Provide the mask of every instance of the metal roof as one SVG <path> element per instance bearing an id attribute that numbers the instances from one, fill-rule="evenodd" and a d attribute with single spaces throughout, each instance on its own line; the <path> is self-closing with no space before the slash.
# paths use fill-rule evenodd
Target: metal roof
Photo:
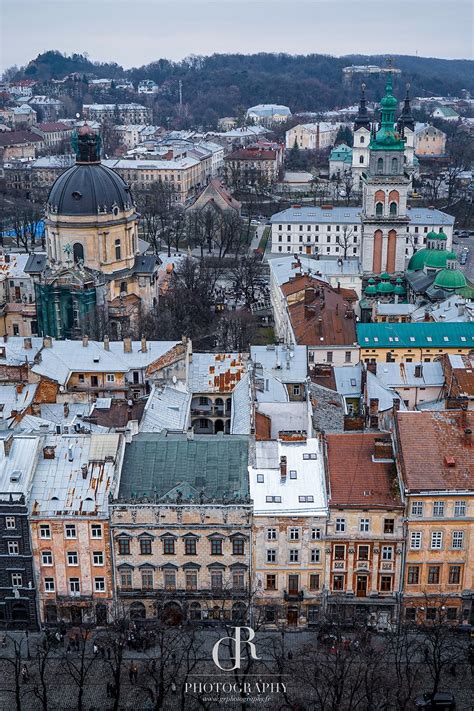
<path id="1" fill-rule="evenodd" d="M 429 363 L 376 363 L 376 376 L 384 385 L 391 388 L 396 387 L 427 387 L 425 386 L 441 387 L 444 383 L 444 376 L 441 362 L 438 361 Z"/>
<path id="2" fill-rule="evenodd" d="M 206 498 L 223 500 L 225 496 L 230 504 L 235 497 L 240 500 L 248 494 L 248 438 L 240 435 L 202 435 L 139 433 L 126 447 L 121 476 L 119 496 L 127 500 L 142 496 L 160 499 L 167 497 L 175 501 L 180 490 L 183 500 L 198 502 L 202 490 Z"/>
<path id="3" fill-rule="evenodd" d="M 36 462 L 37 454 L 40 448 L 41 440 L 40 436 L 29 436 L 14 434 L 10 431 L 0 432 L 0 492 L 5 493 L 22 493 L 27 495 L 31 485 L 31 481 Z"/>
<path id="4" fill-rule="evenodd" d="M 361 349 L 368 348 L 414 348 L 419 347 L 431 349 L 436 348 L 474 348 L 474 323 L 450 323 L 418 322 L 416 323 L 385 323 L 357 324 L 357 336 Z"/>
<path id="5" fill-rule="evenodd" d="M 297 346 L 288 347 L 285 345 L 277 345 L 275 346 L 251 346 L 250 351 L 252 361 L 256 364 L 261 364 L 263 369 L 279 380 L 284 383 L 301 383 L 305 381 L 307 374 L 307 351 L 306 346 Z"/>
<path id="6" fill-rule="evenodd" d="M 230 394 L 245 372 L 247 355 L 239 353 L 193 353 L 191 362 L 189 366 L 188 387 L 193 394 L 207 392 L 220 393 L 227 392 Z"/>
<path id="7" fill-rule="evenodd" d="M 145 432 L 160 432 L 164 430 L 178 432 L 184 432 L 187 428 L 189 416 L 191 397 L 189 391 L 175 388 L 165 385 L 163 388 L 153 387 L 146 404 L 142 420 L 140 424 L 140 431 Z"/>
<path id="8" fill-rule="evenodd" d="M 232 394 L 231 422 L 230 427 L 230 434 L 234 435 L 239 434 L 246 435 L 250 435 L 251 429 L 251 401 L 250 378 L 249 374 L 246 374 L 235 387 Z"/>
<path id="9" fill-rule="evenodd" d="M 395 400 L 399 401 L 399 410 L 406 410 L 407 408 L 402 398 L 394 391 L 384 385 L 374 374 L 367 370 L 366 392 L 367 400 L 378 400 L 378 411 L 383 412 L 392 409 Z"/>
<path id="10" fill-rule="evenodd" d="M 361 393 L 362 367 L 360 363 L 351 367 L 347 366 L 337 367 L 333 368 L 337 391 L 341 395 L 346 396 L 359 396 Z"/>
<path id="11" fill-rule="evenodd" d="M 286 283 L 297 272 L 303 272 L 324 281 L 328 281 L 328 277 L 349 276 L 357 277 L 362 275 L 362 267 L 357 259 L 340 260 L 340 262 L 336 259 L 325 259 L 317 260 L 313 258 L 298 254 L 298 261 L 302 267 L 296 266 L 295 256 L 282 257 L 276 254 L 274 259 L 270 253 L 268 261 L 272 275 L 279 285 Z"/>
<path id="12" fill-rule="evenodd" d="M 271 218 L 271 223 L 306 224 L 352 224 L 356 225 L 361 224 L 362 206 L 353 207 L 341 206 L 335 206 L 328 209 L 312 206 L 303 206 L 301 207 L 291 207 L 275 214 Z M 420 207 L 407 209 L 407 215 L 411 224 L 420 225 L 430 225 L 437 226 L 454 224 L 455 218 L 439 210 Z"/>

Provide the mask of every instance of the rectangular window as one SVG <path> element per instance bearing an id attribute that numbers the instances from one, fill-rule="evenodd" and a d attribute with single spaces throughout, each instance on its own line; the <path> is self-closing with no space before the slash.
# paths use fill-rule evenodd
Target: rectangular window
<path id="1" fill-rule="evenodd" d="M 120 580 L 121 588 L 125 590 L 127 589 L 131 589 L 132 587 L 132 571 L 130 570 L 125 570 L 120 572 Z"/>
<path id="2" fill-rule="evenodd" d="M 345 363 L 351 363 L 351 358 L 352 354 L 351 351 L 346 351 L 345 354 Z"/>
<path id="3" fill-rule="evenodd" d="M 410 535 L 410 548 L 413 550 L 417 550 L 421 549 L 422 539 L 422 533 L 419 531 L 412 531 Z"/>
<path id="4" fill-rule="evenodd" d="M 390 592 L 392 589 L 392 576 L 381 575 L 380 586 L 380 590 L 383 592 Z"/>
<path id="5" fill-rule="evenodd" d="M 290 470 L 290 479 L 296 480 L 297 478 L 297 471 L 295 470 Z"/>
<path id="6" fill-rule="evenodd" d="M 429 566 L 428 569 L 428 581 L 427 579 L 428 584 L 439 584 L 440 578 L 440 566 Z"/>
<path id="7" fill-rule="evenodd" d="M 12 573 L 11 576 L 11 581 L 12 587 L 22 587 L 22 574 L 20 573 Z"/>
<path id="8" fill-rule="evenodd" d="M 456 584 L 456 585 L 460 584 L 461 576 L 461 566 L 455 565 L 451 565 L 450 567 L 449 565 L 448 583 L 451 584 Z"/>
<path id="9" fill-rule="evenodd" d="M 96 566 L 103 566 L 104 564 L 104 553 L 101 551 L 97 551 L 93 552 L 93 565 Z"/>
<path id="10" fill-rule="evenodd" d="M 141 571 L 141 584 L 142 590 L 152 590 L 154 581 L 153 573 L 153 569 L 145 569 Z"/>
<path id="11" fill-rule="evenodd" d="M 443 540 L 443 532 L 441 531 L 435 531 L 431 533 L 431 546 L 430 544 L 431 549 L 436 549 L 438 550 L 442 548 Z"/>
<path id="12" fill-rule="evenodd" d="M 344 589 L 344 575 L 334 575 L 333 578 L 333 590 L 336 591 L 343 591 Z"/>
<path id="13" fill-rule="evenodd" d="M 454 516 L 457 517 L 464 517 L 466 514 L 466 501 L 455 501 L 454 506 Z"/>
<path id="14" fill-rule="evenodd" d="M 100 524 L 92 524 L 91 527 L 91 536 L 92 538 L 101 539 L 102 537 L 102 525 Z"/>
<path id="15" fill-rule="evenodd" d="M 367 545 L 359 545 L 358 548 L 358 560 L 364 561 L 368 561 L 369 559 L 369 546 Z"/>
<path id="16" fill-rule="evenodd" d="M 130 555 L 130 540 L 126 538 L 121 538 L 119 539 L 118 540 L 118 553 L 121 555 Z"/>
<path id="17" fill-rule="evenodd" d="M 175 539 L 170 537 L 166 537 L 162 539 L 163 547 L 163 555 L 175 555 Z M 151 555 L 151 540 L 147 542 L 149 542 L 149 552 Z"/>
<path id="18" fill-rule="evenodd" d="M 11 555 L 18 555 L 19 553 L 19 545 L 18 541 L 9 541 L 7 542 L 7 546 L 8 554 Z"/>
<path id="19" fill-rule="evenodd" d="M 65 527 L 65 537 L 70 539 L 74 539 L 77 537 L 76 526 L 75 524 L 66 524 Z"/>
<path id="20" fill-rule="evenodd" d="M 192 538 L 186 538 L 185 541 L 185 554 L 188 555 L 196 555 L 197 553 L 197 543 L 196 539 Z"/>
<path id="21" fill-rule="evenodd" d="M 311 550 L 311 563 L 320 563 L 320 549 L 318 548 Z"/>
<path id="22" fill-rule="evenodd" d="M 9 516 L 8 515 L 5 519 L 5 525 L 6 529 L 14 529 L 16 526 L 16 521 L 15 517 Z"/>
<path id="23" fill-rule="evenodd" d="M 436 619 L 437 608 L 435 607 L 427 607 L 426 614 L 426 619 L 432 621 Z"/>
<path id="24" fill-rule="evenodd" d="M 245 574 L 243 570 L 235 570 L 232 575 L 232 586 L 234 590 L 243 590 L 245 587 Z"/>
<path id="25" fill-rule="evenodd" d="M 320 540 L 321 538 L 321 529 L 319 528 L 312 528 L 311 531 L 311 540 Z"/>
<path id="26" fill-rule="evenodd" d="M 267 540 L 276 540 L 277 538 L 277 530 L 274 528 L 268 528 L 267 531 Z"/>
<path id="27" fill-rule="evenodd" d="M 53 564 L 53 559 L 52 552 L 50 551 L 42 551 L 41 554 L 41 561 L 42 565 L 47 566 L 52 566 Z"/>
<path id="28" fill-rule="evenodd" d="M 45 539 L 50 539 L 51 537 L 51 533 L 50 526 L 47 524 L 41 524 L 39 528 L 40 530 L 40 538 Z"/>
<path id="29" fill-rule="evenodd" d="M 409 607 L 405 609 L 405 620 L 408 622 L 415 622 L 416 618 L 416 608 L 414 607 Z"/>
<path id="30" fill-rule="evenodd" d="M 106 376 L 106 381 L 109 382 L 114 382 L 115 380 L 115 375 L 113 374 L 107 373 Z"/>
<path id="31" fill-rule="evenodd" d="M 222 540 L 220 539 L 215 539 L 211 540 L 211 555 L 222 555 Z"/>
<path id="32" fill-rule="evenodd" d="M 326 360 L 328 363 L 332 363 L 333 361 L 333 353 L 332 351 L 328 351 L 326 354 Z"/>
<path id="33" fill-rule="evenodd" d="M 299 562 L 299 549 L 290 549 L 289 552 L 289 561 L 290 563 L 294 563 Z"/>
<path id="34" fill-rule="evenodd" d="M 416 516 L 422 516 L 423 514 L 423 502 L 419 501 L 413 501 L 411 505 L 411 515 Z"/>
<path id="35" fill-rule="evenodd" d="M 299 528 L 290 528 L 289 531 L 289 540 L 299 540 L 300 536 L 300 532 Z"/>
<path id="36" fill-rule="evenodd" d="M 345 545 L 335 545 L 334 548 L 334 559 L 337 560 L 344 560 L 345 558 Z"/>
<path id="37" fill-rule="evenodd" d="M 452 548 L 455 549 L 461 549 L 463 548 L 464 536 L 464 531 L 453 531 L 452 534 Z"/>
<path id="38" fill-rule="evenodd" d="M 266 582 L 265 589 L 270 590 L 277 590 L 277 576 L 274 574 L 267 574 L 266 577 Z"/>
<path id="39" fill-rule="evenodd" d="M 141 539 L 140 540 L 140 554 L 143 555 L 151 555 L 152 553 L 152 543 L 151 539 L 147 538 L 143 538 Z M 168 539 L 164 539 L 164 551 L 165 553 L 165 549 L 166 543 Z M 169 539 L 172 540 L 174 545 L 174 539 Z"/>
<path id="40" fill-rule="evenodd" d="M 420 570 L 419 566 L 408 566 L 407 577 L 407 584 L 411 585 L 418 584 L 419 582 L 419 570 Z"/>
<path id="41" fill-rule="evenodd" d="M 318 574 L 310 574 L 309 579 L 309 584 L 310 590 L 319 590 L 320 588 L 320 575 Z"/>
<path id="42" fill-rule="evenodd" d="M 369 532 L 369 528 L 370 522 L 368 518 L 362 518 L 364 519 L 360 519 L 359 528 L 360 532 Z"/>
<path id="43" fill-rule="evenodd" d="M 446 616 L 448 621 L 456 621 L 458 617 L 458 612 L 456 607 L 451 606 L 446 608 Z"/>
<path id="44" fill-rule="evenodd" d="M 55 590 L 55 583 L 54 578 L 50 577 L 46 577 L 45 579 L 44 577 L 44 591 L 47 592 L 54 592 Z"/>
<path id="45" fill-rule="evenodd" d="M 221 590 L 222 588 L 222 580 L 223 582 L 222 572 L 218 571 L 215 571 L 211 572 L 211 589 L 214 590 Z"/>
<path id="46" fill-rule="evenodd" d="M 382 546 L 382 560 L 390 561 L 393 560 L 393 546 Z"/>
<path id="47" fill-rule="evenodd" d="M 433 504 L 433 517 L 443 517 L 444 515 L 444 502 L 442 501 L 435 501 Z"/>
<path id="48" fill-rule="evenodd" d="M 164 573 L 164 584 L 165 590 L 172 590 L 176 589 L 176 572 L 173 570 L 165 570 Z"/>
<path id="49" fill-rule="evenodd" d="M 71 593 L 80 593 L 80 582 L 79 578 L 70 578 L 69 581 L 69 589 Z"/>
<path id="50" fill-rule="evenodd" d="M 185 580 L 186 590 L 190 591 L 194 591 L 197 590 L 197 571 L 186 571 L 185 576 Z"/>
<path id="51" fill-rule="evenodd" d="M 78 564 L 78 553 L 76 552 L 71 552 L 71 551 L 67 553 L 67 564 L 70 566 L 77 566 Z"/>
<path id="52" fill-rule="evenodd" d="M 394 533 L 394 519 L 384 519 L 384 533 L 386 534 L 390 534 Z"/>
<path id="53" fill-rule="evenodd" d="M 233 539 L 233 555 L 244 555 L 245 551 L 245 544 L 243 539 L 237 538 L 238 539 Z"/>
<path id="54" fill-rule="evenodd" d="M 267 563 L 275 563 L 276 561 L 276 550 L 274 549 L 268 549 L 267 552 Z"/>
<path id="55" fill-rule="evenodd" d="M 336 518 L 336 524 L 335 528 L 336 532 L 345 532 L 346 528 L 345 518 Z"/>
<path id="56" fill-rule="evenodd" d="M 105 592 L 105 578 L 103 577 L 95 577 L 94 580 L 94 591 L 97 592 Z"/>

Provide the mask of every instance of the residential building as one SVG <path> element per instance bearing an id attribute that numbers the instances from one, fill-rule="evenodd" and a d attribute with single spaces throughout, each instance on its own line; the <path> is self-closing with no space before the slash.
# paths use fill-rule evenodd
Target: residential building
<path id="1" fill-rule="evenodd" d="M 137 92 L 139 94 L 144 94 L 153 95 L 158 93 L 159 89 L 158 85 L 154 81 L 150 80 L 142 80 L 138 83 Z"/>
<path id="2" fill-rule="evenodd" d="M 326 434 L 329 499 L 329 517 L 326 537 L 325 580 L 327 588 L 327 615 L 339 622 L 366 624 L 380 630 L 390 630 L 398 617 L 399 596 L 403 567 L 403 505 L 400 496 L 390 436 L 371 433 Z"/>
<path id="3" fill-rule="evenodd" d="M 0 335 L 25 336 L 37 335 L 37 327 L 34 284 L 29 274 L 24 271 L 29 260 L 29 254 L 18 253 L 6 254 L 0 255 Z"/>
<path id="4" fill-rule="evenodd" d="M 223 132 L 213 131 L 207 132 L 205 135 L 206 141 L 209 137 L 213 141 L 230 148 L 236 146 L 246 146 L 253 143 L 260 138 L 266 136 L 270 131 L 261 125 L 254 125 L 231 129 Z"/>
<path id="5" fill-rule="evenodd" d="M 459 355 L 444 355 L 441 359 L 441 364 L 446 384 L 445 391 L 446 405 L 448 409 L 455 409 L 466 408 L 469 410 L 474 410 L 474 355 L 472 349 L 469 354 Z"/>
<path id="6" fill-rule="evenodd" d="M 246 119 L 251 122 L 270 126 L 276 123 L 283 123 L 289 119 L 292 115 L 290 110 L 287 106 L 275 104 L 260 104 L 248 108 L 246 114 Z"/>
<path id="7" fill-rule="evenodd" d="M 308 432 L 283 435 L 277 440 L 257 441 L 255 447 L 255 462 L 249 468 L 251 498 L 254 503 L 253 534 L 253 573 L 256 584 L 255 605 L 259 621 L 269 625 L 285 625 L 296 627 L 318 623 L 322 617 L 325 585 L 325 533 L 328 510 L 323 456 L 320 440 L 310 437 Z"/>
<path id="8" fill-rule="evenodd" d="M 474 607 L 473 556 L 474 458 L 472 454 L 472 430 L 474 426 L 473 412 L 452 410 L 444 412 L 397 413 L 394 440 L 397 453 L 397 463 L 401 494 L 405 508 L 406 526 L 406 552 L 404 564 L 403 597 L 406 621 L 427 622 L 436 619 L 437 611 L 441 605 L 446 609 L 446 618 L 453 623 L 474 624 Z"/>
<path id="9" fill-rule="evenodd" d="M 136 190 L 148 188 L 155 182 L 161 181 L 173 186 L 176 202 L 184 203 L 196 194 L 199 189 L 203 187 L 201 163 L 199 159 L 188 157 L 171 160 L 144 160 L 120 159 L 104 160 L 103 164 L 107 167 L 112 169 L 130 184 L 131 188 Z"/>
<path id="10" fill-rule="evenodd" d="M 345 175 L 350 175 L 352 167 L 352 148 L 343 143 L 341 143 L 332 149 L 329 156 L 329 177 L 333 178 L 338 176 L 342 178 Z"/>
<path id="11" fill-rule="evenodd" d="M 84 623 L 104 625 L 113 618 L 112 604 L 114 593 L 110 539 L 108 502 L 121 467 L 124 444 L 123 436 L 119 434 L 63 435 L 45 435 L 42 452 L 35 468 L 30 500 L 30 525 L 38 591 L 41 624 L 57 624 L 60 620 L 77 625 Z"/>
<path id="12" fill-rule="evenodd" d="M 136 620 L 163 618 L 179 625 L 182 621 L 230 620 L 241 621 L 246 619 L 252 595 L 251 547 L 252 515 L 248 483 L 248 438 L 241 436 L 210 436 L 139 433 L 126 447 L 118 493 L 110 505 L 113 557 L 118 612 Z"/>
<path id="13" fill-rule="evenodd" d="M 415 126 L 414 147 L 415 156 L 423 157 L 427 157 L 431 158 L 444 156 L 446 151 L 446 134 L 438 128 L 431 125 L 416 122 Z"/>
<path id="14" fill-rule="evenodd" d="M 86 119 L 95 120 L 101 123 L 108 121 L 119 124 L 150 124 L 152 121 L 152 109 L 137 103 L 130 103 L 124 104 L 121 103 L 117 104 L 84 104 L 83 109 Z"/>
<path id="15" fill-rule="evenodd" d="M 234 210 L 239 216 L 241 209 L 241 203 L 232 197 L 231 193 L 223 185 L 219 180 L 213 178 L 209 183 L 197 196 L 193 203 L 188 207 L 188 211 L 197 210 L 202 210 L 211 208 L 220 212 L 230 210 Z"/>
<path id="16" fill-rule="evenodd" d="M 429 362 L 376 363 L 375 374 L 379 381 L 386 387 L 395 391 L 403 402 L 408 410 L 414 410 L 424 403 L 434 403 L 442 400 L 445 382 L 442 365 L 440 361 Z"/>
<path id="17" fill-rule="evenodd" d="M 290 401 L 298 400 L 302 401 L 306 398 L 307 364 L 306 346 L 296 345 L 287 346 L 283 345 L 250 346 L 250 356 L 255 368 L 261 367 L 264 371 L 284 384 Z"/>
<path id="18" fill-rule="evenodd" d="M 278 151 L 273 149 L 261 148 L 257 146 L 250 146 L 248 147 L 239 149 L 228 154 L 224 158 L 224 167 L 226 183 L 236 187 L 244 187 L 261 182 L 269 185 L 273 183 L 278 179 L 281 168 Z"/>
<path id="19" fill-rule="evenodd" d="M 33 108 L 26 104 L 24 104 L 11 109 L 11 122 L 13 130 L 29 129 L 35 125 L 37 120 L 37 115 Z"/>
<path id="20" fill-rule="evenodd" d="M 42 148 L 44 144 L 42 137 L 30 131 L 11 131 L 9 132 L 0 132 L 0 163 L 5 163 L 14 159 L 25 159 L 27 160 L 34 159 L 38 150 Z"/>
<path id="21" fill-rule="evenodd" d="M 433 109 L 432 114 L 431 113 L 432 118 L 438 118 L 447 121 L 454 122 L 460 120 L 460 117 L 458 113 L 454 111 L 451 107 L 447 106 L 438 106 Z"/>
<path id="22" fill-rule="evenodd" d="M 38 436 L 19 435 L 4 430 L 0 435 L 0 629 L 6 630 L 25 629 L 36 630 L 38 626 L 37 605 L 37 587 L 33 565 L 33 557 L 28 518 L 28 504 L 32 483 L 32 479 L 42 439 Z"/>
<path id="23" fill-rule="evenodd" d="M 406 362 L 429 363 L 439 358 L 444 354 L 467 354 L 472 350 L 474 343 L 474 323 L 447 323 L 419 322 L 417 323 L 357 323 L 357 336 L 360 347 L 360 359 L 364 362 Z"/>
<path id="24" fill-rule="evenodd" d="M 289 256 L 277 256 L 268 260 L 270 271 L 270 292 L 273 308 L 277 309 L 276 303 L 281 294 L 280 286 L 303 274 L 325 281 L 334 288 L 339 287 L 355 291 L 360 299 L 362 291 L 362 271 L 360 262 L 356 259 L 348 259 L 344 260 L 331 258 L 323 259 L 301 254 Z"/>
<path id="25" fill-rule="evenodd" d="M 286 136 L 285 141 L 287 151 L 297 145 L 300 150 L 312 150 L 321 151 L 331 148 L 334 144 L 339 129 L 342 123 L 335 123 L 320 122 L 314 123 L 300 124 L 286 131 Z"/>
<path id="26" fill-rule="evenodd" d="M 70 150 L 70 144 L 73 128 L 62 122 L 51 122 L 47 123 L 38 123 L 32 130 L 43 138 L 44 148 L 48 150 L 52 150 L 62 147 Z"/>
<path id="27" fill-rule="evenodd" d="M 45 95 L 35 95 L 30 98 L 27 103 L 36 111 L 38 121 L 45 122 L 55 122 L 64 115 L 65 107 L 63 103 L 59 100 Z"/>

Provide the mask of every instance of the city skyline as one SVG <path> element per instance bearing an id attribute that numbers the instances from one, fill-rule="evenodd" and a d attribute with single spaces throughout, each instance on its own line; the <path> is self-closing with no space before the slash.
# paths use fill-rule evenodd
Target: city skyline
<path id="1" fill-rule="evenodd" d="M 64 53 L 87 53 L 93 61 L 117 62 L 126 68 L 137 67 L 161 58 L 179 60 L 191 54 L 279 52 L 290 54 L 329 54 L 334 56 L 388 54 L 403 54 L 452 59 L 471 59 L 473 55 L 472 20 L 472 4 L 465 0 L 456 3 L 456 14 L 445 2 L 423 0 L 415 6 L 406 0 L 398 4 L 399 13 L 395 14 L 390 6 L 382 6 L 373 0 L 299 1 L 279 0 L 252 2 L 248 0 L 207 0 L 197 3 L 186 0 L 138 0 L 131 7 L 128 0 L 103 0 L 93 3 L 88 0 L 46 0 L 41 4 L 28 0 L 3 0 L 1 71 L 14 64 L 23 65 L 45 50 L 56 49 Z M 22 43 L 10 29 L 19 23 L 22 27 Z M 289 17 L 295 18 L 294 31 L 288 32 Z"/>

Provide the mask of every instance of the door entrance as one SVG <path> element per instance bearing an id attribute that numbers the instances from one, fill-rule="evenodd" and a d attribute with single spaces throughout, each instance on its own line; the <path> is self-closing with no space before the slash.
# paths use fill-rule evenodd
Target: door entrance
<path id="1" fill-rule="evenodd" d="M 365 575 L 358 575 L 357 578 L 357 597 L 365 597 L 367 594 L 367 576 Z"/>
<path id="2" fill-rule="evenodd" d="M 289 607 L 287 611 L 287 624 L 293 626 L 297 626 L 298 622 L 298 611 L 296 607 Z"/>

